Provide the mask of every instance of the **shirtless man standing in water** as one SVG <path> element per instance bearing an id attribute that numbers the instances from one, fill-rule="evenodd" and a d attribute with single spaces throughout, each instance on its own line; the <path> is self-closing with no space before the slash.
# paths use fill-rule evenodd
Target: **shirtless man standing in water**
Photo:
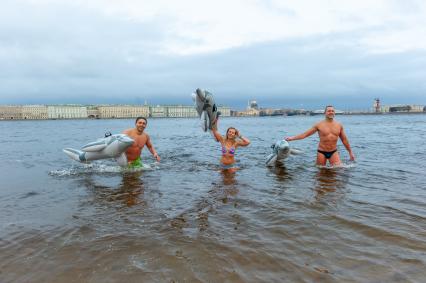
<path id="1" fill-rule="evenodd" d="M 122 132 L 132 138 L 135 141 L 132 146 L 127 149 L 126 154 L 128 162 L 129 167 L 135 168 L 136 167 L 142 167 L 141 154 L 143 147 L 146 145 L 149 150 L 154 157 L 159 163 L 160 158 L 153 146 L 150 139 L 149 135 L 146 133 L 144 131 L 147 125 L 147 119 L 144 117 L 137 117 L 135 123 L 135 128 L 128 129 Z"/>
<path id="2" fill-rule="evenodd" d="M 335 115 L 335 111 L 333 106 L 326 106 L 325 111 L 325 119 L 321 121 L 316 124 L 310 129 L 303 133 L 295 136 L 289 137 L 284 140 L 291 141 L 303 139 L 310 136 L 316 132 L 318 132 L 320 139 L 317 152 L 317 156 L 316 165 L 326 165 L 327 160 L 329 160 L 330 165 L 340 165 L 341 161 L 339 155 L 337 151 L 337 142 L 339 137 L 347 150 L 349 154 L 351 162 L 355 160 L 355 157 L 351 149 L 349 142 L 345 133 L 342 125 L 334 120 Z"/>

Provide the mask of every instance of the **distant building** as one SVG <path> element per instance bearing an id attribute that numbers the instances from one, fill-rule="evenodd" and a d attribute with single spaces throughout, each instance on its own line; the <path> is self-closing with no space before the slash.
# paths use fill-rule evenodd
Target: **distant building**
<path id="1" fill-rule="evenodd" d="M 264 109 L 260 109 L 259 114 L 261 116 L 272 116 L 275 112 L 276 110 L 275 109 L 267 108 L 262 108 Z"/>
<path id="2" fill-rule="evenodd" d="M 249 109 L 244 111 L 240 111 L 236 112 L 236 116 L 260 116 L 260 111 L 256 109 L 250 108 L 252 109 Z"/>
<path id="3" fill-rule="evenodd" d="M 256 100 L 249 100 L 248 103 L 247 107 L 245 111 L 237 111 L 233 112 L 233 115 L 236 116 L 260 116 L 260 111 Z M 229 114 L 231 114 L 231 111 L 229 111 Z"/>
<path id="4" fill-rule="evenodd" d="M 382 106 L 381 107 L 381 112 L 384 113 L 388 113 L 390 109 L 390 106 L 386 105 Z"/>
<path id="5" fill-rule="evenodd" d="M 231 115 L 231 111 L 230 107 L 224 106 L 219 106 L 217 107 L 219 112 L 220 112 L 222 117 L 230 117 Z"/>
<path id="6" fill-rule="evenodd" d="M 424 106 L 425 105 L 409 105 L 411 109 L 410 108 L 410 112 L 423 112 Z"/>
<path id="7" fill-rule="evenodd" d="M 409 112 L 411 111 L 411 107 L 408 105 L 405 105 L 401 106 L 391 106 L 389 109 L 390 112 Z"/>
<path id="8" fill-rule="evenodd" d="M 150 117 L 162 118 L 167 117 L 168 112 L 166 111 L 168 110 L 166 106 L 162 106 L 158 105 L 157 106 L 153 106 L 149 107 L 150 115 Z"/>
<path id="9" fill-rule="evenodd" d="M 247 110 L 252 109 L 254 109 L 258 110 L 259 108 L 256 100 L 252 100 L 248 102 L 248 105 Z"/>
<path id="10" fill-rule="evenodd" d="M 312 115 L 325 114 L 325 109 L 318 109 L 320 110 L 315 110 L 311 112 Z M 344 114 L 344 111 L 336 109 L 335 110 L 335 114 Z"/>
<path id="11" fill-rule="evenodd" d="M 381 111 L 385 113 L 413 113 L 424 112 L 425 106 L 423 105 L 388 105 L 390 106 L 385 106 L 381 107 Z"/>
<path id="12" fill-rule="evenodd" d="M 259 115 L 262 116 L 279 116 L 288 115 L 286 114 L 292 111 L 288 109 L 279 109 L 265 108 L 261 108 L 260 111 Z"/>
<path id="13" fill-rule="evenodd" d="M 375 98 L 374 105 L 373 103 L 373 108 L 376 113 L 380 113 L 381 111 L 380 100 L 379 98 Z"/>
<path id="14" fill-rule="evenodd" d="M 97 119 L 101 117 L 100 116 L 99 110 L 97 106 L 88 106 L 87 109 L 87 117 L 92 119 L 95 118 Z"/>
<path id="15" fill-rule="evenodd" d="M 6 106 L 0 106 L 0 120 L 5 120 L 22 119 L 22 106 L 4 105 Z"/>
<path id="16" fill-rule="evenodd" d="M 167 106 L 167 117 L 177 117 L 181 118 L 198 117 L 198 114 L 194 106 L 188 106 L 178 105 L 176 106 Z"/>
<path id="17" fill-rule="evenodd" d="M 22 119 L 48 119 L 48 115 L 47 106 L 45 105 L 25 105 L 23 106 L 22 107 Z"/>
<path id="18" fill-rule="evenodd" d="M 193 117 L 198 117 L 195 107 L 186 105 L 173 105 L 169 106 L 159 105 L 155 106 L 141 105 L 91 105 L 87 106 L 77 105 L 30 105 L 18 106 L 0 105 L 0 120 L 25 119 L 72 119 L 101 118 L 105 119 L 114 118 L 135 118 L 140 116 L 149 117 L 184 117 L 188 118 Z M 223 117 L 227 117 L 231 116 L 231 109 L 226 106 L 217 106 Z"/>
<path id="19" fill-rule="evenodd" d="M 148 106 L 118 105 L 103 105 L 97 107 L 98 111 L 99 118 L 109 119 L 114 118 L 135 118 L 141 116 L 145 117 L 149 117 L 150 111 L 150 107 Z"/>
<path id="20" fill-rule="evenodd" d="M 47 108 L 48 119 L 79 119 L 88 118 L 87 109 L 85 106 L 77 105 L 48 105 Z"/>
<path id="21" fill-rule="evenodd" d="M 312 115 L 312 113 L 311 112 L 304 109 L 290 109 L 285 111 L 286 115 L 290 116 L 299 115 Z M 343 114 L 343 111 L 337 110 L 336 114 Z M 324 111 L 323 112 L 324 114 Z"/>

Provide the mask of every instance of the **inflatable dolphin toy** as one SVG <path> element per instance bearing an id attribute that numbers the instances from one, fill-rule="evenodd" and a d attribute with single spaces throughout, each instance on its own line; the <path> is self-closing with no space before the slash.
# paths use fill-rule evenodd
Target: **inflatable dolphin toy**
<path id="1" fill-rule="evenodd" d="M 87 162 L 101 159 L 114 158 L 120 166 L 127 166 L 127 158 L 125 152 L 134 142 L 134 140 L 128 136 L 124 134 L 120 134 L 112 135 L 107 133 L 104 138 L 99 139 L 94 142 L 89 143 L 85 145 L 79 150 L 71 148 L 66 148 L 62 151 L 72 159 L 81 162 Z"/>
<path id="2" fill-rule="evenodd" d="M 196 106 L 196 110 L 202 122 L 202 128 L 205 133 L 208 130 L 212 130 L 217 119 L 220 114 L 217 110 L 217 108 L 213 98 L 213 96 L 210 92 L 197 88 L 194 94 L 194 98 Z"/>
<path id="3" fill-rule="evenodd" d="M 285 140 L 280 140 L 271 146 L 273 152 L 269 155 L 268 156 L 266 160 L 266 166 L 274 166 L 278 164 L 283 164 L 285 159 L 292 154 L 298 154 L 303 153 L 299 150 L 295 149 L 291 149 L 289 143 Z"/>

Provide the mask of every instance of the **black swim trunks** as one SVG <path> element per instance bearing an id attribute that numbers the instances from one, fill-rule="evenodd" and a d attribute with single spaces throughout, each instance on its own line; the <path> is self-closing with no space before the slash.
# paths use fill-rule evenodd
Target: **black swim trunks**
<path id="1" fill-rule="evenodd" d="M 317 152 L 318 152 L 322 154 L 327 158 L 325 159 L 330 159 L 332 156 L 337 150 L 337 149 L 327 152 L 329 151 L 323 151 L 318 149 Z"/>

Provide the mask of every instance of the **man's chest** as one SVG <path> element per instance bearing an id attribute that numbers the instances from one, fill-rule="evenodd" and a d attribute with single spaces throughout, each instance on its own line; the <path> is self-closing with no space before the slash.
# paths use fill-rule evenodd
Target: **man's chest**
<path id="1" fill-rule="evenodd" d="M 340 127 L 337 125 L 323 125 L 318 128 L 320 137 L 321 136 L 328 136 L 332 135 L 335 136 L 339 136 L 340 134 Z"/>
<path id="2" fill-rule="evenodd" d="M 131 139 L 132 138 L 134 139 L 134 143 L 133 146 L 142 147 L 146 144 L 147 140 L 146 135 L 131 135 Z"/>

